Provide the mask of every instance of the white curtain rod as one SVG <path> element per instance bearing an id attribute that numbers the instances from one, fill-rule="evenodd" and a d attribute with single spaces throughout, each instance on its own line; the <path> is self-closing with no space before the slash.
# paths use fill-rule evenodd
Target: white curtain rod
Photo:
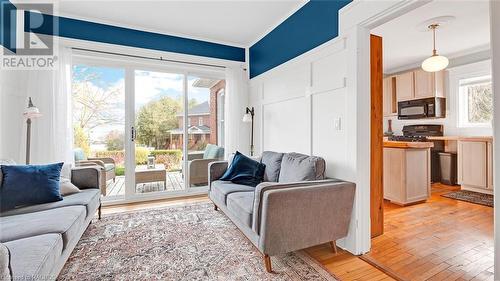
<path id="1" fill-rule="evenodd" d="M 199 63 L 183 61 L 178 60 L 164 59 L 164 58 L 160 56 L 159 58 L 136 55 L 126 54 L 113 52 L 103 51 L 88 49 L 84 48 L 72 47 L 73 50 L 85 51 L 90 52 L 105 54 L 112 55 L 123 56 L 135 58 L 153 60 L 160 61 L 177 63 L 194 65 L 199 66 L 221 68 L 225 69 L 227 67 L 225 66 L 211 64 Z"/>

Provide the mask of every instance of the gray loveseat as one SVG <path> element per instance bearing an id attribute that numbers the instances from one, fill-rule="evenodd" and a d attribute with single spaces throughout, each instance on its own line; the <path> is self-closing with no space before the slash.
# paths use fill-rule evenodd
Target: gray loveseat
<path id="1" fill-rule="evenodd" d="M 100 195 L 99 186 L 100 170 L 95 167 L 72 168 L 71 177 L 72 183 L 81 189 L 81 192 L 65 196 L 61 201 L 18 208 L 0 213 L 0 274 L 5 274 L 11 271 L 12 276 L 1 276 L 0 280 L 49 280 L 55 280 L 77 243 L 95 215 L 96 211 L 100 214 Z M 9 271 L 6 266 L 10 267 Z"/>
<path id="2" fill-rule="evenodd" d="M 329 242 L 336 252 L 335 241 L 347 235 L 353 204 L 355 192 L 355 183 L 325 178 L 325 162 L 323 158 L 294 153 L 280 153 L 265 151 L 259 159 L 266 167 L 264 181 L 255 187 L 236 184 L 226 181 L 219 180 L 229 166 L 227 161 L 212 162 L 209 167 L 209 197 L 215 205 L 215 210 L 221 209 L 258 249 L 263 255 L 267 272 L 272 272 L 270 256 L 281 254 Z"/>

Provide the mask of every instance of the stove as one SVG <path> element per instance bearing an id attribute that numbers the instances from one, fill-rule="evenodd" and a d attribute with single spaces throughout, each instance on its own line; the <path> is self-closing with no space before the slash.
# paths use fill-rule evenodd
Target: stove
<path id="1" fill-rule="evenodd" d="M 444 141 L 433 140 L 429 140 L 428 137 L 433 136 L 443 136 L 443 125 L 435 125 L 407 125 L 403 127 L 403 135 L 398 135 L 390 136 L 388 140 L 393 141 L 418 142 L 425 142 L 429 141 L 434 143 L 434 147 L 431 148 L 431 178 L 432 182 L 436 182 L 440 180 L 440 171 L 439 152 L 444 152 Z"/>

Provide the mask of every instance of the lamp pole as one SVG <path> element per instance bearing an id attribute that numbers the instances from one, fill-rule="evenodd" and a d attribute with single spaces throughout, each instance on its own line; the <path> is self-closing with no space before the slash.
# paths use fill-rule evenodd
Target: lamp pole
<path id="1" fill-rule="evenodd" d="M 254 107 L 248 108 L 250 107 L 246 107 L 246 114 L 250 114 L 251 116 L 251 140 L 250 153 L 252 157 L 254 153 L 254 116 L 255 112 Z"/>
<path id="2" fill-rule="evenodd" d="M 26 137 L 26 164 L 30 164 L 30 155 L 31 135 L 31 129 L 32 119 L 34 119 L 42 116 L 42 114 L 40 113 L 38 108 L 34 106 L 31 97 L 29 97 L 28 106 L 25 110 L 23 114 L 23 115 L 26 119 L 27 128 Z"/>

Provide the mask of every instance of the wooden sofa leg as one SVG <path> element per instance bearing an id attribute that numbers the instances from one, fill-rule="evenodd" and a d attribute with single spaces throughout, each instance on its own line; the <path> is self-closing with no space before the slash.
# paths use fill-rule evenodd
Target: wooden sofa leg
<path id="1" fill-rule="evenodd" d="M 102 204 L 101 202 L 98 208 L 98 219 L 101 220 L 101 212 Z"/>
<path id="2" fill-rule="evenodd" d="M 214 205 L 214 210 L 217 211 L 218 209 L 218 207 L 215 203 Z"/>
<path id="3" fill-rule="evenodd" d="M 264 260 L 266 271 L 269 273 L 273 272 L 272 271 L 271 259 L 269 255 L 265 254 L 263 258 Z"/>
<path id="4" fill-rule="evenodd" d="M 338 253 L 337 247 L 336 245 L 336 241 L 330 241 L 329 243 L 331 247 L 333 252 L 336 254 Z"/>

